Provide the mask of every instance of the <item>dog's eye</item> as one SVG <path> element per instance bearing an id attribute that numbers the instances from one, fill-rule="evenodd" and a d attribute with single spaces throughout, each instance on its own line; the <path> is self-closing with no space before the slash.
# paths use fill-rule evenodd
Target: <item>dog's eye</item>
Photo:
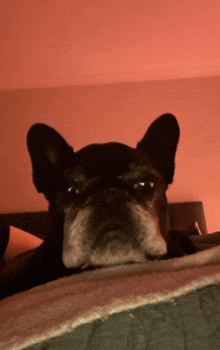
<path id="1" fill-rule="evenodd" d="M 135 190 L 137 192 L 141 194 L 142 193 L 148 193 L 152 191 L 154 187 L 154 185 L 155 185 L 153 181 L 140 181 L 136 182 L 133 186 L 133 187 Z"/>
<path id="2" fill-rule="evenodd" d="M 80 192 L 80 190 L 78 188 L 71 186 L 70 187 L 69 186 L 67 190 L 69 194 L 79 194 Z"/>

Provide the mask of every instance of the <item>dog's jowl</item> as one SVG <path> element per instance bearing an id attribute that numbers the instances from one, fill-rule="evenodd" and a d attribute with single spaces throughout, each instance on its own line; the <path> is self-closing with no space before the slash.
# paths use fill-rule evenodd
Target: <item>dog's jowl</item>
<path id="1" fill-rule="evenodd" d="M 91 268 L 130 263 L 142 263 L 149 260 L 169 258 L 170 245 L 167 210 L 166 190 L 173 180 L 175 155 L 179 137 L 179 128 L 175 117 L 169 113 L 162 116 L 152 123 L 144 136 L 135 149 L 120 143 L 114 142 L 102 144 L 91 144 L 76 152 L 69 146 L 59 133 L 49 126 L 42 124 L 34 124 L 30 129 L 27 136 L 27 146 L 30 154 L 33 172 L 33 181 L 38 191 L 44 194 L 49 203 L 50 229 L 48 236 L 40 247 L 16 257 L 3 271 L 3 296 L 8 295 L 57 278 Z M 194 251 L 184 251 L 180 245 L 176 251 L 176 256 L 180 256 Z"/>

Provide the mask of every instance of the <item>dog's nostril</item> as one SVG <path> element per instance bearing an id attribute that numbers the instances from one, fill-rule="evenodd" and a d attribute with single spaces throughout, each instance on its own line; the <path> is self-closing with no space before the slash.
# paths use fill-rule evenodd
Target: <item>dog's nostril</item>
<path id="1" fill-rule="evenodd" d="M 115 196 L 118 191 L 118 189 L 113 187 L 114 188 L 110 188 L 106 189 L 105 194 L 107 199 L 109 196 L 111 198 L 113 196 Z"/>
<path id="2" fill-rule="evenodd" d="M 107 229 L 106 231 L 116 231 L 121 229 L 119 225 L 110 225 Z"/>
<path id="3" fill-rule="evenodd" d="M 112 224 L 107 225 L 104 227 L 103 227 L 102 231 L 104 234 L 110 232 L 115 231 L 122 230 L 122 227 L 116 223 L 117 224 L 112 223 Z"/>

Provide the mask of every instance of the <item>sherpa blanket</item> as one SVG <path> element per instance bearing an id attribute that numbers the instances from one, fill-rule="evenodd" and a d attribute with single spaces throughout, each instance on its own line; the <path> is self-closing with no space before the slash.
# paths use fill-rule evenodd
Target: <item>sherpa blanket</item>
<path id="1" fill-rule="evenodd" d="M 201 251 L 191 256 L 170 260 L 100 269 L 59 279 L 7 298 L 0 302 L 0 349 L 26 349 L 41 350 L 46 349 L 97 350 L 101 349 L 116 350 L 124 349 L 177 350 L 201 350 L 220 349 L 220 246 Z"/>

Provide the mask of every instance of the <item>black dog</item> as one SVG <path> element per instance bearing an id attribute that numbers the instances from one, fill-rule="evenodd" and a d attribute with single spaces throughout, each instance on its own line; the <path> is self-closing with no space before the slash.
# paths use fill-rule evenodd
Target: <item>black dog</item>
<path id="1" fill-rule="evenodd" d="M 152 123 L 143 139 L 139 142 L 136 149 L 132 148 L 120 143 L 113 142 L 102 144 L 94 144 L 87 146 L 75 153 L 62 137 L 52 128 L 43 124 L 34 124 L 30 129 L 27 136 L 27 144 L 31 159 L 33 171 L 33 180 L 38 192 L 42 192 L 48 201 L 51 224 L 49 235 L 40 247 L 20 255 L 14 259 L 5 268 L 3 272 L 3 297 L 55 279 L 62 276 L 79 272 L 83 270 L 105 266 L 130 263 L 142 263 L 148 260 L 161 259 L 188 254 L 196 252 L 188 239 L 183 237 L 183 245 L 178 232 L 169 234 L 168 227 L 166 190 L 173 180 L 174 170 L 174 159 L 179 136 L 179 129 L 178 124 L 174 116 L 167 114 L 162 116 Z"/>

